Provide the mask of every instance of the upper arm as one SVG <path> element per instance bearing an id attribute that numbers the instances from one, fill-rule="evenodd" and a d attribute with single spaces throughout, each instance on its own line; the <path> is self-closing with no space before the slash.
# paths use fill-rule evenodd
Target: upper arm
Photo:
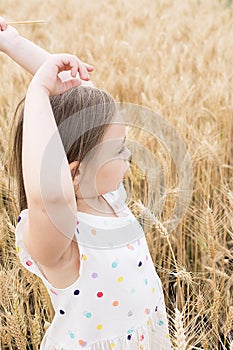
<path id="1" fill-rule="evenodd" d="M 74 236 L 76 224 L 76 213 L 73 213 L 69 205 L 65 206 L 58 202 L 47 204 L 47 208 L 42 208 L 38 204 L 30 202 L 30 205 L 28 209 L 28 219 L 24 227 L 23 236 L 24 245 L 33 259 L 45 266 L 52 266 L 56 264 L 67 250 L 69 248 Z"/>

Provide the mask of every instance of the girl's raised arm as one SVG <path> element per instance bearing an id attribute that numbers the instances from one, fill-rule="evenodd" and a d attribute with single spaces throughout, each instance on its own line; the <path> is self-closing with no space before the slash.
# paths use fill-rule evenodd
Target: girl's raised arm
<path id="1" fill-rule="evenodd" d="M 6 20 L 2 17 L 0 17 L 0 51 L 5 53 L 28 72 L 34 75 L 41 66 L 51 55 L 51 54 L 37 45 L 23 37 L 19 35 L 18 31 L 14 27 L 7 25 Z M 72 78 L 71 77 L 70 73 L 66 71 L 62 73 L 62 79 Z M 93 66 L 86 64 L 84 64 L 89 72 L 93 71 Z M 79 76 L 83 80 L 89 80 L 89 77 Z"/>
<path id="2" fill-rule="evenodd" d="M 63 82 L 58 76 L 59 72 L 64 71 L 71 70 L 72 77 L 75 78 L 77 73 L 81 76 L 88 76 L 87 69 L 76 56 L 64 54 L 59 55 L 51 55 L 36 73 L 30 84 L 26 95 L 23 128 L 22 162 L 24 182 L 28 205 L 29 220 L 28 225 L 24 232 L 24 243 L 32 257 L 43 265 L 48 266 L 52 266 L 56 264 L 67 251 L 74 236 L 77 210 L 73 184 L 69 166 L 64 149 L 52 111 L 49 98 L 52 95 L 57 95 L 81 84 L 81 80 L 78 78 Z"/>

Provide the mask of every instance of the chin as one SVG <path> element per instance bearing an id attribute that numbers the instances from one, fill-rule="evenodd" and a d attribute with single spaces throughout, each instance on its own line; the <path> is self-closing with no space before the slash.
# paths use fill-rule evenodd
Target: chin
<path id="1" fill-rule="evenodd" d="M 117 185 L 114 191 L 118 190 L 122 181 L 120 181 Z"/>
<path id="2" fill-rule="evenodd" d="M 122 181 L 123 180 L 119 181 L 116 185 L 109 186 L 100 191 L 99 193 L 104 194 L 111 192 L 113 192 L 117 190 L 119 189 L 117 188 L 119 188 Z"/>

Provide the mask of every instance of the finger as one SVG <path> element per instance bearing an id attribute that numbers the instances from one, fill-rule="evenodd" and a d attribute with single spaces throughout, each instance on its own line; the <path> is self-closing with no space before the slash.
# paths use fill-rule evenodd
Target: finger
<path id="1" fill-rule="evenodd" d="M 77 57 L 72 55 L 62 54 L 59 58 L 57 63 L 58 71 L 59 73 L 63 71 L 71 71 L 71 76 L 75 78 L 78 72 L 78 67 L 79 63 Z"/>
<path id="2" fill-rule="evenodd" d="M 85 66 L 88 72 L 92 72 L 94 69 L 94 67 L 93 66 L 86 63 L 83 63 Z"/>
<path id="3" fill-rule="evenodd" d="M 74 56 L 71 60 L 70 64 L 71 66 L 71 76 L 75 78 L 78 72 L 79 63 L 78 59 Z"/>
<path id="4" fill-rule="evenodd" d="M 1 31 L 5 31 L 7 29 L 7 25 L 6 20 L 2 17 L 0 17 L 0 29 Z"/>
<path id="5" fill-rule="evenodd" d="M 63 85 L 63 90 L 64 92 L 70 89 L 77 87 L 81 85 L 81 80 L 79 79 L 72 79 L 67 81 L 66 81 L 62 83 Z"/>
<path id="6" fill-rule="evenodd" d="M 83 63 L 81 62 L 80 61 L 78 70 L 79 72 L 80 78 L 83 80 L 88 80 L 90 79 L 87 69 Z"/>

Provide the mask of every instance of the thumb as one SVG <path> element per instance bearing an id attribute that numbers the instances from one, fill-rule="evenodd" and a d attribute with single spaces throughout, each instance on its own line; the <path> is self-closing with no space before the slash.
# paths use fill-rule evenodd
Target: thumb
<path id="1" fill-rule="evenodd" d="M 64 92 L 70 89 L 80 86 L 82 82 L 81 79 L 74 78 L 76 79 L 70 79 L 66 81 L 65 80 L 62 84 L 63 86 L 63 90 Z"/>

